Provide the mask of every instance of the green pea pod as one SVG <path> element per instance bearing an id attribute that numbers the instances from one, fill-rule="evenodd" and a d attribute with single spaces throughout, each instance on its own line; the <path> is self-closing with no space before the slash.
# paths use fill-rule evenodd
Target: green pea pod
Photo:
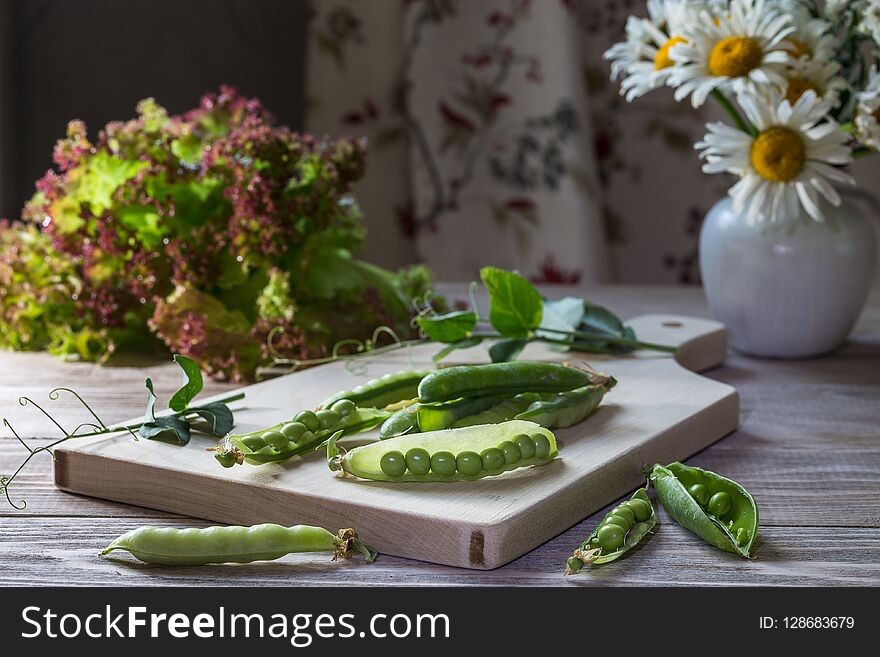
<path id="1" fill-rule="evenodd" d="M 465 397 L 476 397 L 500 394 L 511 396 L 525 392 L 560 392 L 585 386 L 594 382 L 595 373 L 555 363 L 521 361 L 480 365 L 451 367 L 433 371 L 420 382 L 418 389 L 419 402 L 432 403 L 449 401 Z"/>
<path id="2" fill-rule="evenodd" d="M 406 435 L 420 432 L 418 410 L 418 405 L 411 405 L 392 414 L 381 426 L 379 432 L 380 439 L 384 440 L 402 435 Z"/>
<path id="3" fill-rule="evenodd" d="M 389 405 L 402 401 L 416 398 L 418 394 L 418 387 L 421 380 L 431 371 L 423 370 L 404 370 L 371 380 L 350 390 L 342 391 L 324 400 L 319 408 L 327 408 L 339 400 L 348 399 L 352 401 L 359 407 L 383 408 Z"/>
<path id="4" fill-rule="evenodd" d="M 607 391 L 611 389 L 617 382 L 613 377 L 609 377 L 606 385 L 591 385 L 569 391 L 562 392 L 547 400 L 542 399 L 531 404 L 527 410 L 517 415 L 516 419 L 532 421 L 547 428 L 565 428 L 580 423 L 596 410 Z"/>
<path id="5" fill-rule="evenodd" d="M 225 467 L 243 463 L 254 465 L 286 461 L 296 456 L 319 449 L 335 432 L 341 435 L 351 435 L 375 427 L 390 416 L 389 412 L 373 408 L 354 408 L 331 423 L 327 422 L 327 409 L 318 412 L 304 411 L 300 413 L 291 421 L 274 425 L 266 429 L 241 435 L 232 435 L 227 438 L 224 446 L 214 457 Z"/>
<path id="6" fill-rule="evenodd" d="M 458 420 L 484 411 L 509 398 L 509 394 L 498 394 L 478 397 L 469 397 L 442 403 L 428 404 L 420 403 L 417 410 L 419 429 L 423 432 L 442 430 L 452 427 Z"/>
<path id="7" fill-rule="evenodd" d="M 342 529 L 335 535 L 323 528 L 299 525 L 288 527 L 272 524 L 249 526 L 220 526 L 182 529 L 166 527 L 143 526 L 117 537 L 99 554 L 104 555 L 116 550 L 127 551 L 140 560 L 148 563 L 169 566 L 191 566 L 228 563 L 249 563 L 255 561 L 274 560 L 291 553 L 318 552 L 330 552 L 334 558 L 349 558 L 359 551 L 367 561 L 374 561 L 377 554 L 361 543 L 354 529 Z"/>
<path id="8" fill-rule="evenodd" d="M 655 465 L 652 471 L 651 478 L 663 507 L 677 522 L 715 547 L 748 558 L 758 530 L 758 508 L 752 496 L 739 484 L 716 473 L 674 462 L 667 466 Z"/>
<path id="9" fill-rule="evenodd" d="M 573 553 L 566 563 L 565 574 L 569 575 L 578 573 L 586 564 L 600 565 L 616 560 L 640 543 L 652 530 L 656 524 L 656 513 L 645 488 L 639 488 L 629 500 L 619 505 L 607 514 L 590 535 Z"/>
<path id="10" fill-rule="evenodd" d="M 451 428 L 459 428 L 469 426 L 495 424 L 512 420 L 519 414 L 528 409 L 530 405 L 543 397 L 537 393 L 522 393 L 512 398 L 508 398 L 481 412 L 461 418 L 453 424 Z"/>
<path id="11" fill-rule="evenodd" d="M 328 465 L 332 471 L 342 471 L 346 475 L 378 481 L 393 482 L 436 482 L 473 481 L 522 467 L 547 464 L 558 455 L 555 437 L 550 431 L 530 422 L 512 421 L 495 425 L 468 427 L 402 436 L 366 445 L 344 452 L 337 445 L 338 436 L 331 437 L 327 445 Z"/>

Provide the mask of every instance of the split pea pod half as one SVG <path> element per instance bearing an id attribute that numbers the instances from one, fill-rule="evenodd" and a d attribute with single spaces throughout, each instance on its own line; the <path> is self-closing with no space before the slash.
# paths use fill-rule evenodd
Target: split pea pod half
<path id="1" fill-rule="evenodd" d="M 111 542 L 100 554 L 105 555 L 116 550 L 127 551 L 143 562 L 169 566 L 189 566 L 274 560 L 291 553 L 330 552 L 334 559 L 350 558 L 356 553 L 362 554 L 368 562 L 376 559 L 376 553 L 361 543 L 354 529 L 342 529 L 335 535 L 323 528 L 302 525 L 287 527 L 275 524 L 262 524 L 249 527 L 241 526 L 216 526 L 205 528 L 175 528 L 144 526 L 123 534 Z"/>
<path id="2" fill-rule="evenodd" d="M 521 393 L 514 397 L 505 399 L 485 410 L 459 419 L 451 427 L 456 428 L 478 425 L 495 424 L 512 420 L 525 411 L 534 403 L 542 399 L 542 395 L 535 393 Z"/>
<path id="3" fill-rule="evenodd" d="M 550 431 L 530 422 L 513 421 L 500 424 L 459 428 L 397 437 L 367 445 L 345 452 L 336 445 L 336 435 L 327 443 L 329 469 L 359 478 L 389 482 L 434 482 L 473 481 L 522 467 L 547 464 L 558 455 L 555 437 Z"/>
<path id="4" fill-rule="evenodd" d="M 522 361 L 469 366 L 456 366 L 433 371 L 422 380 L 417 388 L 420 403 L 433 403 L 449 401 L 460 398 L 504 394 L 511 396 L 524 392 L 561 392 L 578 388 L 591 384 L 595 373 L 555 363 Z"/>
<path id="5" fill-rule="evenodd" d="M 329 408 L 336 402 L 343 399 L 351 400 L 360 408 L 384 408 L 389 405 L 417 397 L 419 382 L 431 372 L 427 370 L 406 370 L 388 374 L 366 382 L 350 390 L 342 391 L 324 400 L 319 408 Z"/>
<path id="6" fill-rule="evenodd" d="M 752 496 L 739 484 L 713 472 L 675 462 L 665 466 L 658 464 L 654 466 L 651 476 L 658 497 L 664 508 L 677 522 L 715 547 L 748 558 L 758 529 L 758 508 Z"/>
<path id="7" fill-rule="evenodd" d="M 630 499 L 617 506 L 608 513 L 589 536 L 573 553 L 566 562 L 565 575 L 577 574 L 587 564 L 604 564 L 615 560 L 637 545 L 649 534 L 656 524 L 656 514 L 645 488 L 636 491 Z"/>
<path id="8" fill-rule="evenodd" d="M 349 400 L 339 400 L 329 408 L 317 411 L 305 410 L 297 414 L 292 420 L 246 434 L 232 435 L 227 438 L 223 447 L 215 454 L 215 458 L 225 467 L 246 463 L 254 465 L 286 461 L 296 456 L 318 449 L 336 432 L 347 435 L 361 432 L 377 426 L 389 417 L 390 413 L 374 408 L 358 408 Z"/>
<path id="9" fill-rule="evenodd" d="M 418 424 L 420 431 L 425 432 L 441 430 L 453 427 L 458 420 L 487 410 L 510 398 L 509 394 L 504 393 L 477 397 L 467 397 L 446 402 L 429 404 L 419 404 L 417 412 L 418 416 Z"/>
<path id="10" fill-rule="evenodd" d="M 379 434 L 380 439 L 384 440 L 388 438 L 420 432 L 418 417 L 418 404 L 413 404 L 397 411 L 390 416 L 380 427 Z"/>
<path id="11" fill-rule="evenodd" d="M 565 428 L 580 423 L 595 411 L 601 402 L 606 392 L 616 385 L 616 380 L 612 377 L 608 377 L 607 382 L 601 385 L 591 385 L 559 393 L 551 398 L 538 400 L 531 404 L 528 409 L 517 415 L 516 419 L 531 421 L 535 422 L 547 428 Z"/>

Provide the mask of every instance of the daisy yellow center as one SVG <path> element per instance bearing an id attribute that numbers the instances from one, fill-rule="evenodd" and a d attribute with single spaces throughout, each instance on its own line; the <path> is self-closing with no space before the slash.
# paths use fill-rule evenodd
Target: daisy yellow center
<path id="1" fill-rule="evenodd" d="M 709 56 L 708 66 L 710 73 L 714 76 L 724 76 L 733 78 L 746 76 L 750 72 L 761 65 L 763 57 L 762 48 L 756 40 L 749 37 L 737 36 L 732 36 L 719 41 L 713 48 Z"/>
<path id="2" fill-rule="evenodd" d="M 785 127 L 775 126 L 761 132 L 755 139 L 751 147 L 750 159 L 753 167 L 761 177 L 772 182 L 783 183 L 788 182 L 796 178 L 802 171 L 806 162 L 806 151 L 803 139 L 795 132 Z"/>
<path id="3" fill-rule="evenodd" d="M 805 56 L 812 56 L 812 52 L 809 46 L 801 40 L 791 37 L 788 38 L 784 41 L 791 46 L 790 51 L 791 55 L 795 58 L 798 59 Z"/>
<path id="4" fill-rule="evenodd" d="M 657 71 L 670 67 L 675 63 L 670 56 L 670 51 L 673 46 L 679 43 L 687 43 L 687 40 L 679 36 L 673 36 L 664 43 L 659 49 L 655 58 L 655 68 Z"/>
<path id="5" fill-rule="evenodd" d="M 820 89 L 811 82 L 807 80 L 799 78 L 794 78 L 789 80 L 786 92 L 786 98 L 792 106 L 797 102 L 804 93 L 811 90 L 815 92 L 818 96 L 822 96 Z"/>

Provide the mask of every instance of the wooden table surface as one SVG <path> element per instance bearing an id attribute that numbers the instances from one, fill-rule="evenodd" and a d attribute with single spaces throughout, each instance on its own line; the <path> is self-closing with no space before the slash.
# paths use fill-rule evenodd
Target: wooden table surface
<path id="1" fill-rule="evenodd" d="M 880 585 L 880 291 L 876 291 L 846 346 L 825 358 L 797 361 L 758 360 L 732 353 L 727 363 L 707 375 L 735 386 L 742 396 L 742 428 L 687 461 L 724 474 L 746 485 L 760 505 L 760 530 L 753 560 L 748 561 L 709 547 L 674 523 L 660 508 L 657 534 L 626 558 L 575 577 L 561 577 L 563 561 L 602 516 L 603 510 L 509 565 L 493 571 L 478 572 L 383 556 L 375 564 L 331 562 L 318 555 L 301 555 L 263 564 L 172 569 L 98 557 L 96 552 L 118 534 L 143 524 L 202 526 L 207 523 L 157 511 L 68 494 L 53 488 L 50 456 L 36 457 L 10 490 L 14 500 L 25 499 L 29 505 L 22 512 L 0 503 L 0 585 L 456 585 L 529 585 L 550 586 L 629 585 Z M 76 388 L 109 424 L 136 416 L 145 405 L 144 376 L 152 376 L 161 397 L 176 388 L 179 375 L 172 364 L 103 368 L 85 364 L 64 364 L 45 354 L 0 353 L 0 411 L 25 439 L 46 439 L 53 426 L 33 408 L 18 405 L 20 394 L 42 402 L 51 388 L 62 385 Z M 709 316 L 701 290 L 690 288 L 605 287 L 580 293 L 610 307 L 625 317 L 654 312 Z M 0 439 L 0 473 L 11 473 L 26 453 L 5 428 Z M 87 418 L 68 397 L 47 404 L 72 424 Z M 231 386 L 208 383 L 206 393 L 220 392 Z"/>

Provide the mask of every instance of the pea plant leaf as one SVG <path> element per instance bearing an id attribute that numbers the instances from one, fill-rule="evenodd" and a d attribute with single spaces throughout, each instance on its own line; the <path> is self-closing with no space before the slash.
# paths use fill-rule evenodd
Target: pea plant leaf
<path id="1" fill-rule="evenodd" d="M 482 342 L 482 338 L 478 336 L 473 336 L 451 344 L 449 344 L 433 356 L 433 361 L 439 363 L 455 350 L 468 348 L 476 346 Z"/>
<path id="2" fill-rule="evenodd" d="M 616 353 L 633 351 L 635 347 L 613 344 L 601 339 L 605 337 L 623 338 L 634 341 L 637 339 L 635 333 L 631 328 L 624 325 L 620 318 L 603 306 L 586 301 L 584 301 L 584 313 L 577 327 L 579 334 L 577 341 L 581 347 L 591 350 L 602 349 L 609 352 Z M 595 340 L 591 339 L 582 334 L 595 335 Z"/>
<path id="3" fill-rule="evenodd" d="M 196 397 L 203 387 L 203 378 L 198 364 L 193 360 L 185 356 L 176 353 L 173 357 L 174 362 L 181 368 L 184 376 L 184 383 L 173 395 L 169 401 L 168 407 L 177 412 L 184 410 L 188 405 L 192 399 Z"/>
<path id="4" fill-rule="evenodd" d="M 577 328 L 584 316 L 584 300 L 576 297 L 566 297 L 557 301 L 544 301 L 541 325 L 535 332 L 537 336 L 553 340 L 566 340 L 571 341 L 571 335 Z M 556 349 L 567 351 L 570 347 L 563 345 L 551 345 Z"/>
<path id="5" fill-rule="evenodd" d="M 444 343 L 455 343 L 469 338 L 476 326 L 477 318 L 473 311 L 457 311 L 441 315 L 429 315 L 418 317 L 417 322 L 420 328 L 428 338 L 434 341 Z"/>
<path id="6" fill-rule="evenodd" d="M 144 438 L 150 440 L 154 440 L 171 444 L 184 446 L 189 443 L 191 436 L 189 424 L 184 420 L 178 417 L 172 416 L 165 416 L 143 424 L 139 430 L 139 435 Z"/>
<path id="7" fill-rule="evenodd" d="M 214 402 L 186 409 L 187 414 L 194 414 L 207 424 L 207 432 L 217 437 L 223 437 L 229 433 L 232 429 L 234 424 L 233 413 L 225 403 L 219 402 Z"/>
<path id="8" fill-rule="evenodd" d="M 490 323 L 502 335 L 509 338 L 527 338 L 542 324 L 543 302 L 539 293 L 530 282 L 518 274 L 491 267 L 486 267 L 481 270 L 481 277 L 487 289 L 490 299 Z"/>
<path id="9" fill-rule="evenodd" d="M 190 427 L 186 421 L 176 416 L 155 417 L 155 404 L 157 400 L 151 379 L 147 378 L 145 384 L 148 391 L 148 402 L 143 423 L 137 432 L 143 439 L 156 440 L 173 444 L 187 445 L 191 437 Z"/>
<path id="10" fill-rule="evenodd" d="M 489 352 L 491 359 L 493 363 L 506 362 L 515 360 L 523 350 L 530 340 L 517 338 L 498 341 L 490 347 Z"/>

